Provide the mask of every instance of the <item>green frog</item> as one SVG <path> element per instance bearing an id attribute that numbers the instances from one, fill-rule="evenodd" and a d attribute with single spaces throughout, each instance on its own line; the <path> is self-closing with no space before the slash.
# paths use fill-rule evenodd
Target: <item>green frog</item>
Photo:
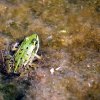
<path id="1" fill-rule="evenodd" d="M 20 45 L 19 44 L 17 51 L 15 48 L 16 43 L 12 48 L 12 51 L 16 52 L 12 55 L 8 55 L 7 53 L 6 60 L 4 60 L 4 61 L 6 65 L 6 69 L 7 73 L 16 73 L 14 74 L 19 73 L 20 75 L 24 75 L 22 74 L 25 73 L 29 70 L 29 66 L 33 67 L 31 66 L 33 61 L 35 58 L 39 58 L 40 60 L 40 56 L 37 55 L 37 54 L 39 47 L 39 38 L 37 34 L 33 33 L 33 34 L 25 38 Z"/>

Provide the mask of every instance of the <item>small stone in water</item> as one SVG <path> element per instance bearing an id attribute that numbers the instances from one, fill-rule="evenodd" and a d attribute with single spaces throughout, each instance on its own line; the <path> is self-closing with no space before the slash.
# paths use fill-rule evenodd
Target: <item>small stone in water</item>
<path id="1" fill-rule="evenodd" d="M 62 33 L 66 33 L 68 31 L 64 30 L 61 30 L 58 32 Z"/>
<path id="2" fill-rule="evenodd" d="M 51 68 L 50 71 L 53 76 L 54 73 L 54 68 Z"/>
<path id="3" fill-rule="evenodd" d="M 51 40 L 52 39 L 52 35 L 48 36 L 47 40 Z"/>
<path id="4" fill-rule="evenodd" d="M 61 69 L 61 67 L 59 67 L 55 69 L 57 71 Z"/>
<path id="5" fill-rule="evenodd" d="M 88 63 L 87 67 L 89 68 L 90 66 Z"/>

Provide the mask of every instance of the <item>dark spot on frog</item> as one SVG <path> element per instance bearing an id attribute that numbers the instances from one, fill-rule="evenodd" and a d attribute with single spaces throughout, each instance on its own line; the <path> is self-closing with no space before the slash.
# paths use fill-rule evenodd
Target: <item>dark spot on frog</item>
<path id="1" fill-rule="evenodd" d="M 27 56 L 29 55 L 28 53 Z"/>
<path id="2" fill-rule="evenodd" d="M 25 48 L 28 49 L 28 48 L 29 47 Z"/>
<path id="3" fill-rule="evenodd" d="M 21 54 L 20 52 L 19 55 Z"/>
<path id="4" fill-rule="evenodd" d="M 21 51 L 23 50 L 22 48 Z"/>
<path id="5" fill-rule="evenodd" d="M 23 59 L 21 58 L 20 58 L 21 60 Z"/>
<path id="6" fill-rule="evenodd" d="M 17 61 L 14 62 L 17 63 Z"/>

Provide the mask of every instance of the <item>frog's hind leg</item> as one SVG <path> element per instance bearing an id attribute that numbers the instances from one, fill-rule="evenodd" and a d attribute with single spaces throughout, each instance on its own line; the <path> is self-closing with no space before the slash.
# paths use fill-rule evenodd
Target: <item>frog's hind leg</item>
<path id="1" fill-rule="evenodd" d="M 25 67 L 23 72 L 21 72 L 20 77 L 26 77 L 24 76 L 28 77 L 28 72 L 29 74 L 32 70 L 32 69 L 31 65 L 25 65 L 28 67 Z"/>

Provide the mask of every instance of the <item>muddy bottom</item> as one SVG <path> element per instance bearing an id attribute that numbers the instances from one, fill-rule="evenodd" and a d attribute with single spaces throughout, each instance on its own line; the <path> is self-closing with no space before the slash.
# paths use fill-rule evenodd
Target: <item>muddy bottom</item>
<path id="1" fill-rule="evenodd" d="M 34 32 L 39 35 L 40 43 L 40 47 L 38 53 L 42 59 L 33 62 L 36 66 L 36 68 L 30 71 L 29 76 L 21 77 L 15 77 L 9 78 L 7 75 L 0 73 L 0 100 L 100 100 L 100 1 L 98 0 L 82 0 L 84 1 L 76 0 L 28 0 L 0 0 L 0 50 L 5 50 L 9 51 L 8 49 L 12 43 L 22 41 L 26 37 Z M 0 68 L 4 67 L 3 66 L 2 60 L 2 55 L 0 53 Z"/>

